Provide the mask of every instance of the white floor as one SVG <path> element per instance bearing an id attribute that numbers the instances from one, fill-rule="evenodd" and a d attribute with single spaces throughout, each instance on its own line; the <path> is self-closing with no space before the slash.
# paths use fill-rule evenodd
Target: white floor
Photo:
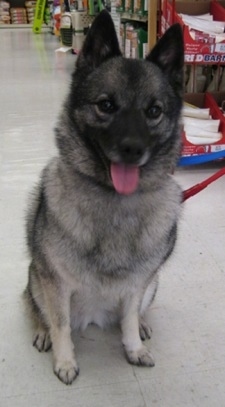
<path id="1" fill-rule="evenodd" d="M 117 328 L 105 333 L 91 326 L 84 334 L 75 337 L 75 341 L 81 374 L 72 386 L 66 387 L 52 374 L 51 353 L 41 355 L 31 346 L 32 330 L 23 305 L 22 293 L 26 284 L 28 260 L 26 253 L 24 234 L 24 217 L 28 193 L 46 162 L 55 152 L 53 130 L 58 112 L 68 86 L 75 59 L 72 54 L 56 54 L 55 50 L 59 45 L 56 38 L 47 33 L 35 36 L 28 30 L 1 30 L 0 31 L 0 146 L 1 166 L 0 191 L 0 406 L 9 407 L 148 407 L 152 406 L 167 407 L 225 407 L 225 196 L 225 176 L 184 204 L 176 251 L 162 272 L 159 292 L 151 312 L 153 336 L 149 343 L 155 356 L 156 364 L 154 368 L 134 368 L 125 361 Z M 185 189 L 212 174 L 221 164 L 204 166 L 177 171 L 177 177 Z"/>

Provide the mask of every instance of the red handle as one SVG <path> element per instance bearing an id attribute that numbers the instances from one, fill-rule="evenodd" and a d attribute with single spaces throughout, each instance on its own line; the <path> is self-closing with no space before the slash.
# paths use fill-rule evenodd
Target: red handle
<path id="1" fill-rule="evenodd" d="M 191 197 L 195 195 L 199 192 L 203 190 L 205 188 L 210 184 L 222 176 L 225 175 L 225 168 L 223 168 L 202 182 L 198 184 L 197 184 L 190 188 L 184 191 L 183 192 L 183 201 L 184 201 Z"/>

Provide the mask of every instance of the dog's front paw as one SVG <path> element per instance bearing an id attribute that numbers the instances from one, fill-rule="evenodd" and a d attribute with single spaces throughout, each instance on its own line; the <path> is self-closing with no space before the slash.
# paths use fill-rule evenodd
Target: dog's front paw
<path id="1" fill-rule="evenodd" d="M 128 350 L 125 348 L 126 355 L 129 362 L 130 363 L 135 365 L 142 366 L 152 367 L 155 365 L 153 357 L 150 351 L 144 346 L 137 350 Z"/>
<path id="2" fill-rule="evenodd" d="M 41 329 L 35 333 L 33 341 L 33 346 L 35 346 L 39 352 L 46 352 L 50 349 L 52 345 L 49 333 L 45 330 Z"/>
<path id="3" fill-rule="evenodd" d="M 79 369 L 75 359 L 68 361 L 56 361 L 54 364 L 54 372 L 59 379 L 65 384 L 67 385 L 72 384 L 72 383 L 76 378 L 79 374 Z"/>

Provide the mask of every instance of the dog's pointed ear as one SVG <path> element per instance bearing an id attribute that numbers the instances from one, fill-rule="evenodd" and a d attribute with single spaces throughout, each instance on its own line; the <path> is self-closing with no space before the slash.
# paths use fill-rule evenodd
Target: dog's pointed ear
<path id="1" fill-rule="evenodd" d="M 162 71 L 167 75 L 169 80 L 173 86 L 177 87 L 177 89 L 182 91 L 183 87 L 183 79 L 184 57 L 184 45 L 182 28 L 179 24 L 175 24 L 170 27 L 160 39 L 146 58 L 149 61 L 159 66 Z"/>
<path id="2" fill-rule="evenodd" d="M 85 67 L 94 68 L 98 66 L 103 62 L 108 59 L 113 57 L 122 55 L 120 50 L 116 32 L 115 29 L 114 24 L 110 15 L 106 10 L 102 10 L 99 14 L 95 19 L 88 33 L 78 57 L 76 65 L 78 69 Z"/>

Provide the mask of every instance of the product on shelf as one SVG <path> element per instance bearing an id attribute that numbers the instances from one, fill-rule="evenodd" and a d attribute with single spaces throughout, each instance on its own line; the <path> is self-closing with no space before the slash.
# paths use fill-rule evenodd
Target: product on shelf
<path id="1" fill-rule="evenodd" d="M 183 110 L 183 120 L 185 135 L 186 139 L 193 144 L 198 145 L 207 144 L 211 144 L 221 140 L 222 138 L 222 134 L 219 130 L 220 120 L 218 119 L 213 119 L 210 114 L 210 109 L 204 109 L 194 106 L 186 105 Z"/>
<path id="2" fill-rule="evenodd" d="M 15 8 L 14 7 L 10 9 L 10 13 L 11 19 L 12 24 L 26 24 L 27 22 L 27 20 L 26 9 L 21 7 Z"/>
<path id="3" fill-rule="evenodd" d="M 221 7 L 218 1 L 201 1 L 203 0 L 196 1 L 178 0 L 173 3 L 168 0 L 163 0 L 162 5 L 162 10 L 161 27 L 162 33 L 171 25 L 176 22 L 180 23 L 183 28 L 185 53 L 185 62 L 188 63 L 208 64 L 217 63 L 225 63 L 225 37 L 224 33 L 225 23 L 225 9 Z"/>
<path id="4" fill-rule="evenodd" d="M 53 34 L 57 36 L 61 35 L 60 34 L 60 28 L 61 12 L 60 7 L 58 4 L 57 6 L 58 0 L 55 0 L 53 4 L 54 5 L 53 10 Z"/>
<path id="5" fill-rule="evenodd" d="M 8 2 L 4 1 L 0 1 L 0 24 L 10 24 L 10 16 L 9 12 L 10 4 Z"/>
<path id="6" fill-rule="evenodd" d="M 72 47 L 74 54 L 78 53 L 81 48 L 86 34 L 95 17 L 88 14 L 84 11 L 85 12 L 74 10 L 71 12 L 72 26 L 72 34 L 73 32 L 72 39 Z"/>
<path id="7" fill-rule="evenodd" d="M 148 1 L 146 0 L 134 0 L 133 5 L 133 9 L 134 13 L 142 16 L 147 15 L 148 11 Z"/>
<path id="8" fill-rule="evenodd" d="M 180 13 L 179 15 L 182 19 L 184 23 L 189 27 L 190 34 L 194 39 L 201 38 L 209 42 L 211 37 L 216 42 L 224 41 L 225 37 L 224 31 L 225 25 L 224 21 L 217 21 L 213 20 L 213 15 L 209 13 L 201 15 L 194 16 Z"/>
<path id="9" fill-rule="evenodd" d="M 125 0 L 125 8 L 124 6 L 125 12 L 132 13 L 133 13 L 133 0 Z"/>
<path id="10" fill-rule="evenodd" d="M 125 0 L 116 0 L 115 5 L 117 13 L 118 12 L 124 12 L 125 8 Z"/>
<path id="11" fill-rule="evenodd" d="M 131 23 L 127 23 L 125 26 L 125 57 L 130 58 L 137 58 L 138 54 L 138 43 L 137 32 L 136 32 L 133 24 Z"/>
<path id="12" fill-rule="evenodd" d="M 32 24 L 34 20 L 35 13 L 36 1 L 32 0 L 27 0 L 25 3 L 26 11 L 27 13 L 27 17 L 28 23 Z"/>
<path id="13" fill-rule="evenodd" d="M 191 94 L 186 94 L 184 98 L 187 104 L 184 104 L 183 113 L 183 119 L 184 127 L 183 136 L 182 156 L 189 156 L 219 152 L 225 150 L 225 118 L 220 107 L 225 100 L 225 92 L 210 93 L 206 92 L 207 93 Z"/>
<path id="14" fill-rule="evenodd" d="M 126 30 L 125 26 L 125 22 L 122 21 L 120 24 L 119 29 L 119 42 L 121 51 L 124 56 L 125 54 L 125 28 Z"/>
<path id="15" fill-rule="evenodd" d="M 68 46 L 72 46 L 72 34 L 73 36 L 72 24 L 71 13 L 69 12 L 64 12 L 61 16 L 60 27 L 60 31 L 61 41 L 63 45 Z"/>
<path id="16" fill-rule="evenodd" d="M 143 58 L 146 56 L 148 47 L 147 40 L 147 31 L 142 28 L 139 23 L 131 22 L 127 22 L 121 25 L 120 30 L 120 43 L 121 49 L 126 58 Z"/>
<path id="17" fill-rule="evenodd" d="M 116 0 L 115 3 L 116 11 L 120 13 L 121 13 L 125 12 L 130 14 L 134 14 L 138 16 L 146 16 L 148 13 L 148 0 Z"/>

